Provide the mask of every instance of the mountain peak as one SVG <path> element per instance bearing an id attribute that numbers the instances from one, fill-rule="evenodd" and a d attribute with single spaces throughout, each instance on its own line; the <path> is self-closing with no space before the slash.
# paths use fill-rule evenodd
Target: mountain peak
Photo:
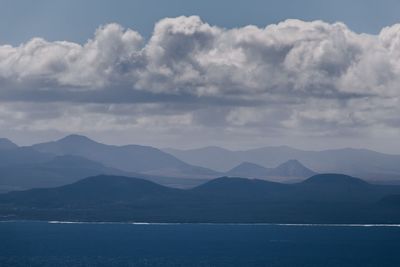
<path id="1" fill-rule="evenodd" d="M 299 161 L 295 159 L 291 159 L 287 161 L 278 166 L 279 167 L 289 166 L 296 167 L 304 167 L 304 165 Z"/>
<path id="2" fill-rule="evenodd" d="M 333 185 L 337 186 L 345 184 L 350 185 L 368 185 L 368 183 L 358 178 L 353 177 L 348 175 L 331 173 L 329 174 L 318 174 L 311 177 L 304 181 L 303 184 L 307 184 L 322 185 L 322 184 L 329 185 Z"/>
<path id="3" fill-rule="evenodd" d="M 230 176 L 244 177 L 253 178 L 264 178 L 268 175 L 269 171 L 269 169 L 257 164 L 249 162 L 243 162 L 226 173 L 226 174 Z"/>
<path id="4" fill-rule="evenodd" d="M 67 136 L 66 136 L 63 138 L 58 140 L 57 142 L 68 143 L 96 143 L 96 142 L 89 138 L 85 136 L 76 134 L 72 134 Z"/>
<path id="5" fill-rule="evenodd" d="M 14 143 L 8 139 L 6 138 L 0 138 L 0 149 L 3 150 L 8 150 L 18 148 L 18 146 Z"/>
<path id="6" fill-rule="evenodd" d="M 316 174 L 315 172 L 308 168 L 303 165 L 302 163 L 295 159 L 291 159 L 283 163 L 274 169 L 273 174 L 281 176 L 294 177 L 310 177 Z"/>
<path id="7" fill-rule="evenodd" d="M 208 177 L 213 177 L 217 174 L 214 171 L 188 164 L 178 159 L 171 155 L 153 147 L 136 145 L 127 145 L 123 146 L 102 144 L 91 139 L 85 136 L 73 134 L 56 141 L 34 145 L 33 148 L 38 151 L 54 154 L 59 156 L 64 155 L 71 155 L 83 157 L 92 161 L 96 161 L 106 166 L 121 170 L 127 172 L 142 172 L 150 175 L 173 176 L 179 175 L 192 178 L 197 177 L 201 178 Z"/>

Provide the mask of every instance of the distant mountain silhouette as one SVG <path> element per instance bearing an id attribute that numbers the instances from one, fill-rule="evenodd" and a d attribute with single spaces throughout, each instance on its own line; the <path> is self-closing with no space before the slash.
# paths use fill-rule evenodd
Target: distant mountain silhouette
<path id="1" fill-rule="evenodd" d="M 84 157 L 91 160 L 99 162 L 107 166 L 130 172 L 138 172 L 146 174 L 155 175 L 196 178 L 213 177 L 218 176 L 217 172 L 201 167 L 194 166 L 186 163 L 178 159 L 171 155 L 160 150 L 149 146 L 131 145 L 119 146 L 102 144 L 94 141 L 84 136 L 76 135 L 70 135 L 57 141 L 38 144 L 32 146 L 32 148 L 42 152 L 52 153 L 58 155 L 74 155 Z"/>
<path id="2" fill-rule="evenodd" d="M 56 155 L 51 153 L 38 151 L 30 147 L 17 147 L 12 149 L 0 149 L 0 193 L 16 190 L 24 190 L 34 188 L 41 188 L 54 187 L 69 184 L 90 176 L 102 174 L 119 175 L 139 177 L 158 182 L 158 183 L 170 186 L 183 188 L 195 186 L 205 181 L 203 179 L 188 179 L 164 175 L 149 174 L 145 174 L 120 170 L 116 168 L 106 166 L 99 162 L 91 160 L 81 156 L 73 155 Z M 196 171 L 195 167 L 192 168 Z"/>
<path id="3" fill-rule="evenodd" d="M 258 178 L 262 179 L 267 177 L 271 171 L 271 169 L 266 168 L 260 165 L 249 162 L 244 162 L 225 173 L 225 175 L 230 176 L 242 177 L 251 178 Z"/>
<path id="4" fill-rule="evenodd" d="M 18 148 L 18 145 L 17 145 L 8 139 L 6 138 L 0 138 L 0 150 L 7 150 L 14 149 Z"/>
<path id="5" fill-rule="evenodd" d="M 351 148 L 324 150 L 325 151 L 310 151 L 297 149 L 286 146 L 272 146 L 262 148 L 239 151 L 232 151 L 216 147 L 187 150 L 166 149 L 166 151 L 180 159 L 192 164 L 204 167 L 220 170 L 229 170 L 243 162 L 251 162 L 266 167 L 276 166 L 292 159 L 296 159 L 312 170 L 318 173 L 343 173 L 356 176 L 373 181 L 400 180 L 400 155 L 393 155 L 385 154 L 365 149 L 355 149 Z M 220 165 L 219 169 L 215 167 Z"/>
<path id="6" fill-rule="evenodd" d="M 384 186 L 370 184 L 353 177 L 337 174 L 315 175 L 300 184 L 283 184 L 254 179 L 232 178 L 224 177 L 213 180 L 190 190 L 174 189 L 159 185 L 142 179 L 104 175 L 87 178 L 73 184 L 51 189 L 36 189 L 0 195 L 0 218 L 13 219 L 102 221 L 170 222 L 242 222 L 253 223 L 257 222 L 276 223 L 400 223 L 400 206 L 399 197 L 388 197 L 400 194 L 400 186 Z"/>
<path id="7" fill-rule="evenodd" d="M 190 150 L 182 150 L 170 148 L 164 149 L 164 151 L 184 161 L 194 165 L 201 166 L 222 172 L 225 172 L 246 161 L 251 162 L 255 162 L 251 160 L 246 160 L 238 155 L 232 151 L 222 148 L 214 146 L 210 146 L 208 147 Z"/>
<path id="8" fill-rule="evenodd" d="M 14 164 L 0 167 L 0 190 L 3 186 L 3 191 L 14 190 L 21 190 L 33 188 L 50 187 L 54 187 L 73 183 L 79 180 L 90 176 L 102 174 L 125 175 L 129 175 L 129 173 L 115 169 L 106 167 L 99 163 L 77 156 L 65 155 L 67 156 L 57 156 L 45 162 L 41 162 L 26 164 Z"/>
<path id="9" fill-rule="evenodd" d="M 224 174 L 228 176 L 233 176 L 251 178 L 266 179 L 275 180 L 286 181 L 290 180 L 294 178 L 307 178 L 312 176 L 316 174 L 315 172 L 309 169 L 296 160 L 290 160 L 281 164 L 275 168 L 266 168 L 260 165 L 248 162 L 242 163 Z"/>
<path id="10" fill-rule="evenodd" d="M 297 160 L 290 160 L 288 161 L 283 163 L 270 171 L 269 176 L 290 177 L 308 178 L 316 174 L 317 173 L 313 171 L 306 167 L 301 163 Z"/>
<path id="11" fill-rule="evenodd" d="M 55 156 L 52 154 L 40 152 L 28 147 L 20 147 L 10 146 L 6 140 L 5 144 L 8 144 L 5 149 L 0 149 L 0 193 L 3 192 L 13 190 L 28 189 L 33 187 L 27 187 L 24 185 L 30 184 L 40 186 L 42 186 L 40 179 L 46 179 L 47 175 L 40 170 L 31 172 L 33 166 L 39 166 L 54 159 Z M 58 175 L 55 175 L 54 179 L 55 181 Z M 62 184 L 54 184 L 58 186 Z M 70 182 L 76 181 L 75 179 Z M 83 179 L 85 176 L 81 176 Z M 25 179 L 19 179 L 23 177 Z M 88 173 L 84 174 L 87 176 Z"/>
<path id="12" fill-rule="evenodd" d="M 27 147 L 19 147 L 12 149 L 0 149 L 0 167 L 15 165 L 34 164 L 46 162 L 54 158 L 54 155 L 49 153 L 40 152 L 34 149 Z"/>

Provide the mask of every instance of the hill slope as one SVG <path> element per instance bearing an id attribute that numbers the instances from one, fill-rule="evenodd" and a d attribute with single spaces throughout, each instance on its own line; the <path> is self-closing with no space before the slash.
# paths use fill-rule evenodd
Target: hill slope
<path id="1" fill-rule="evenodd" d="M 161 199 L 164 195 L 177 191 L 142 179 L 118 176 L 111 176 L 101 175 L 84 179 L 73 184 L 51 189 L 38 189 L 9 193 L 8 196 L 15 203 L 30 206 L 37 206 L 51 208 L 63 208 L 67 207 L 80 209 L 89 207 L 94 208 L 98 208 L 102 206 L 114 205 L 117 203 L 124 205 L 130 204 L 134 205 L 140 202 L 144 203 L 153 201 L 153 199 Z"/>
<path id="2" fill-rule="evenodd" d="M 182 150 L 170 148 L 164 149 L 164 151 L 184 161 L 194 165 L 201 166 L 213 169 L 221 172 L 225 172 L 244 162 L 256 162 L 249 159 L 247 160 L 239 155 L 233 151 L 228 150 L 223 148 L 212 146 L 202 148 L 189 150 Z"/>
<path id="3" fill-rule="evenodd" d="M 45 162 L 25 164 L 16 164 L 0 167 L 0 173 L 2 174 L 0 178 L 0 188 L 11 190 L 24 190 L 33 188 L 50 187 L 54 187 L 69 184 L 90 176 L 102 174 L 119 175 L 129 175 L 128 173 L 115 169 L 106 167 L 99 163 L 77 156 L 57 156 Z"/>
<path id="4" fill-rule="evenodd" d="M 225 175 L 230 176 L 239 177 L 254 178 L 258 178 L 262 179 L 267 177 L 271 171 L 271 169 L 266 168 L 260 165 L 249 162 L 244 162 L 225 173 Z"/>
<path id="5" fill-rule="evenodd" d="M 383 201 L 387 196 L 400 195 L 400 187 L 372 185 L 353 177 L 334 174 L 314 176 L 301 183 L 288 185 L 264 181 L 239 178 L 218 178 L 196 188 L 188 190 L 172 189 L 139 179 L 115 176 L 98 176 L 85 179 L 74 184 L 56 188 L 31 190 L 0 195 L 0 217 L 8 219 L 74 220 L 83 221 L 126 221 L 149 222 L 244 222 L 253 223 L 257 222 L 272 223 L 400 223 L 400 206 L 397 200 Z"/>
<path id="6" fill-rule="evenodd" d="M 317 173 L 313 171 L 305 166 L 297 160 L 288 160 L 288 161 L 281 164 L 275 168 L 270 171 L 268 175 L 271 176 L 285 177 L 302 178 L 307 178 L 312 176 L 316 174 Z"/>
<path id="7" fill-rule="evenodd" d="M 0 150 L 9 150 L 18 148 L 18 146 L 14 143 L 8 139 L 6 138 L 0 138 Z"/>
<path id="8" fill-rule="evenodd" d="M 137 172 L 155 175 L 172 176 L 185 176 L 193 178 L 206 177 L 211 177 L 217 175 L 218 173 L 208 169 L 191 165 L 184 162 L 158 149 L 147 146 L 131 145 L 121 146 L 107 145 L 96 142 L 84 136 L 75 135 L 71 135 L 57 141 L 33 145 L 32 148 L 38 151 L 56 154 L 57 155 L 72 155 L 84 157 L 91 160 L 96 161 L 108 166 L 129 172 Z"/>

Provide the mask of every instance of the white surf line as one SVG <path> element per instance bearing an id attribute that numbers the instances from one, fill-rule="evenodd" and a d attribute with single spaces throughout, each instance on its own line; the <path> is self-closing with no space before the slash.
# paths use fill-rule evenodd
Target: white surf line
<path id="1" fill-rule="evenodd" d="M 271 225 L 284 226 L 295 226 L 318 227 L 400 227 L 400 224 L 273 224 Z"/>
<path id="2" fill-rule="evenodd" d="M 278 226 L 301 227 L 400 227 L 400 224 L 307 224 L 301 223 L 303 224 L 289 223 L 160 223 L 138 222 L 86 222 L 64 221 L 47 221 L 47 223 L 52 224 L 115 224 L 138 225 L 212 225 L 221 226 L 225 225 L 236 226 L 234 225 L 241 226 L 239 225 L 248 226 Z"/>
<path id="3" fill-rule="evenodd" d="M 82 222 L 74 221 L 42 221 L 51 224 L 116 224 L 135 225 L 177 225 L 186 224 L 184 223 L 157 223 L 139 222 L 90 222 L 80 221 Z M 193 223 L 193 225 L 196 224 L 198 223 Z"/>
<path id="4" fill-rule="evenodd" d="M 147 222 L 100 222 L 78 221 L 49 221 L 27 220 L 0 220 L 0 223 L 28 223 L 30 222 L 35 223 L 62 224 L 110 224 L 139 225 L 209 225 L 222 226 L 226 225 L 231 226 L 277 226 L 300 227 L 400 227 L 400 224 L 326 224 L 288 223 L 187 223 L 185 222 L 181 223 L 153 222 L 155 223 Z"/>

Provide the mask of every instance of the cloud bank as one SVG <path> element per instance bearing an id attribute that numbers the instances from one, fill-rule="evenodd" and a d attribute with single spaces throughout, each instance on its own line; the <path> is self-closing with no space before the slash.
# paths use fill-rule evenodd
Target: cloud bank
<path id="1" fill-rule="evenodd" d="M 0 45 L 0 126 L 19 131 L 98 132 L 126 131 L 145 134 L 152 133 L 157 138 L 186 134 L 203 133 L 210 138 L 216 133 L 243 136 L 350 136 L 399 133 L 400 116 L 400 24 L 384 28 L 378 35 L 359 34 L 352 31 L 343 23 L 331 24 L 319 21 L 288 20 L 261 28 L 254 26 L 230 29 L 209 25 L 197 16 L 166 18 L 156 24 L 152 35 L 147 41 L 137 32 L 117 24 L 110 24 L 99 27 L 92 38 L 83 45 L 66 41 L 50 42 L 38 37 L 18 46 Z"/>

